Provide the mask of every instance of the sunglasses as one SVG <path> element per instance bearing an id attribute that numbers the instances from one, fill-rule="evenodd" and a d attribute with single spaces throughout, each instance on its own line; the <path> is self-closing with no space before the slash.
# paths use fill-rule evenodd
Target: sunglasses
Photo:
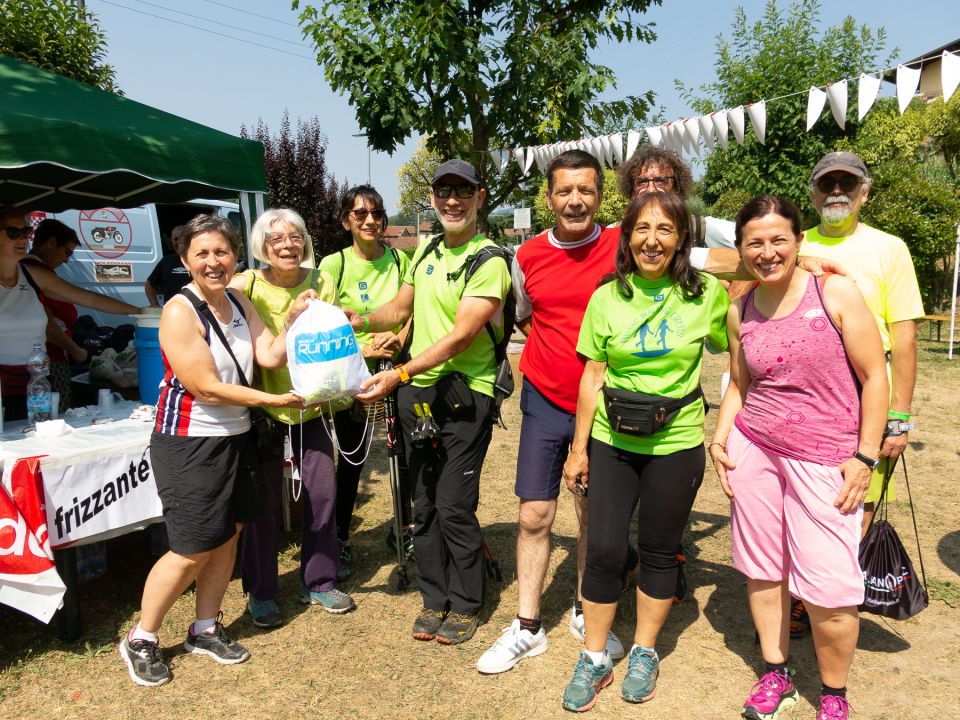
<path id="1" fill-rule="evenodd" d="M 29 237 L 32 233 L 32 229 L 29 227 L 23 227 L 9 226 L 2 229 L 9 239 L 13 240 L 17 240 L 22 237 Z"/>
<path id="2" fill-rule="evenodd" d="M 457 198 L 462 199 L 472 198 L 477 190 L 477 186 L 467 183 L 451 185 L 439 184 L 432 186 L 432 190 L 435 197 L 439 199 L 447 199 L 451 197 L 451 194 L 455 194 Z"/>
<path id="3" fill-rule="evenodd" d="M 368 217 L 372 217 L 374 221 L 381 222 L 386 216 L 386 212 L 379 210 L 374 210 L 370 211 L 365 209 L 350 210 L 351 215 L 358 223 L 364 223 Z"/>
<path id="4" fill-rule="evenodd" d="M 822 193 L 829 194 L 838 184 L 842 192 L 849 193 L 855 190 L 863 181 L 861 179 L 849 174 L 844 174 L 839 177 L 835 177 L 828 176 L 822 177 L 816 181 L 816 187 Z"/>
<path id="5" fill-rule="evenodd" d="M 642 188 L 651 184 L 658 190 L 662 190 L 668 187 L 675 178 L 672 176 L 658 176 L 654 177 L 637 177 L 634 182 L 636 188 Z"/>

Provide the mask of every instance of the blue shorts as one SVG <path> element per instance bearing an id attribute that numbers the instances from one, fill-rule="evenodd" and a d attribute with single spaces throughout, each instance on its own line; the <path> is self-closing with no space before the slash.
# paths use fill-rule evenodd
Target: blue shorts
<path id="1" fill-rule="evenodd" d="M 568 413 L 546 398 L 528 379 L 524 378 L 521 391 L 520 404 L 522 415 L 516 475 L 515 493 L 519 498 L 529 500 L 544 500 L 557 498 L 559 494 L 563 465 L 566 459 L 575 429 L 575 414 Z"/>

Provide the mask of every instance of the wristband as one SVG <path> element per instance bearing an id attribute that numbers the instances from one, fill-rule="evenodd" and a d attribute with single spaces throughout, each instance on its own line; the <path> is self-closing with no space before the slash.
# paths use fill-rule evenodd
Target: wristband
<path id="1" fill-rule="evenodd" d="M 900 420 L 904 422 L 908 422 L 912 416 L 908 413 L 901 412 L 897 411 L 891 410 L 888 413 L 888 418 L 891 419 Z"/>
<path id="2" fill-rule="evenodd" d="M 725 445 L 721 443 L 717 442 L 712 442 L 708 445 L 708 449 L 714 446 L 717 446 L 722 448 L 725 453 L 727 450 Z"/>
<path id="3" fill-rule="evenodd" d="M 369 320 L 368 316 L 365 315 L 363 318 L 363 331 L 368 333 L 369 329 Z"/>
<path id="4" fill-rule="evenodd" d="M 875 469 L 879 465 L 880 461 L 879 459 L 871 458 L 857 451 L 853 457 L 867 466 L 871 471 Z"/>
<path id="5" fill-rule="evenodd" d="M 405 368 L 404 364 L 399 364 L 394 368 L 397 372 L 399 376 L 401 384 L 405 384 L 410 382 L 410 376 Z"/>

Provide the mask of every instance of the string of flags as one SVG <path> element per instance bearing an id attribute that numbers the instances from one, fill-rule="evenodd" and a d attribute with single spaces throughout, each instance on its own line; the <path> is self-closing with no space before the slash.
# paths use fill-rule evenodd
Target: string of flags
<path id="1" fill-rule="evenodd" d="M 614 167 L 632 156 L 644 135 L 651 145 L 667 147 L 681 155 L 701 155 L 701 138 L 707 149 L 712 150 L 718 146 L 724 150 L 729 149 L 730 133 L 738 144 L 743 145 L 749 126 L 759 142 L 765 145 L 767 112 L 766 104 L 802 93 L 793 93 L 780 97 L 723 110 L 697 117 L 685 118 L 624 133 L 616 133 L 572 141 L 563 141 L 539 146 L 508 149 L 491 149 L 489 153 L 495 168 L 503 174 L 512 159 L 525 177 L 535 164 L 541 175 L 557 155 L 572 149 L 583 150 L 593 155 L 606 167 Z M 844 130 L 848 106 L 848 80 L 841 80 L 823 88 L 812 86 L 807 92 L 806 130 L 811 130 L 820 120 L 827 104 L 834 121 Z M 896 90 L 899 110 L 902 115 L 919 88 L 921 69 L 902 65 L 896 68 Z M 941 78 L 944 103 L 949 100 L 960 84 L 960 54 L 944 50 L 941 59 Z M 860 122 L 875 103 L 881 84 L 881 76 L 863 74 L 858 78 L 857 97 L 857 115 Z"/>

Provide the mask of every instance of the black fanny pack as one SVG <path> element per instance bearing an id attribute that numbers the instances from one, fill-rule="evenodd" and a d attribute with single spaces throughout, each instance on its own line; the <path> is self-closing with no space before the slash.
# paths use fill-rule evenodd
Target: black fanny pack
<path id="1" fill-rule="evenodd" d="M 656 433 L 673 420 L 679 413 L 682 408 L 703 397 L 702 389 L 698 386 L 695 390 L 680 398 L 670 398 L 603 386 L 606 413 L 611 427 L 614 431 L 631 435 L 648 436 Z"/>

